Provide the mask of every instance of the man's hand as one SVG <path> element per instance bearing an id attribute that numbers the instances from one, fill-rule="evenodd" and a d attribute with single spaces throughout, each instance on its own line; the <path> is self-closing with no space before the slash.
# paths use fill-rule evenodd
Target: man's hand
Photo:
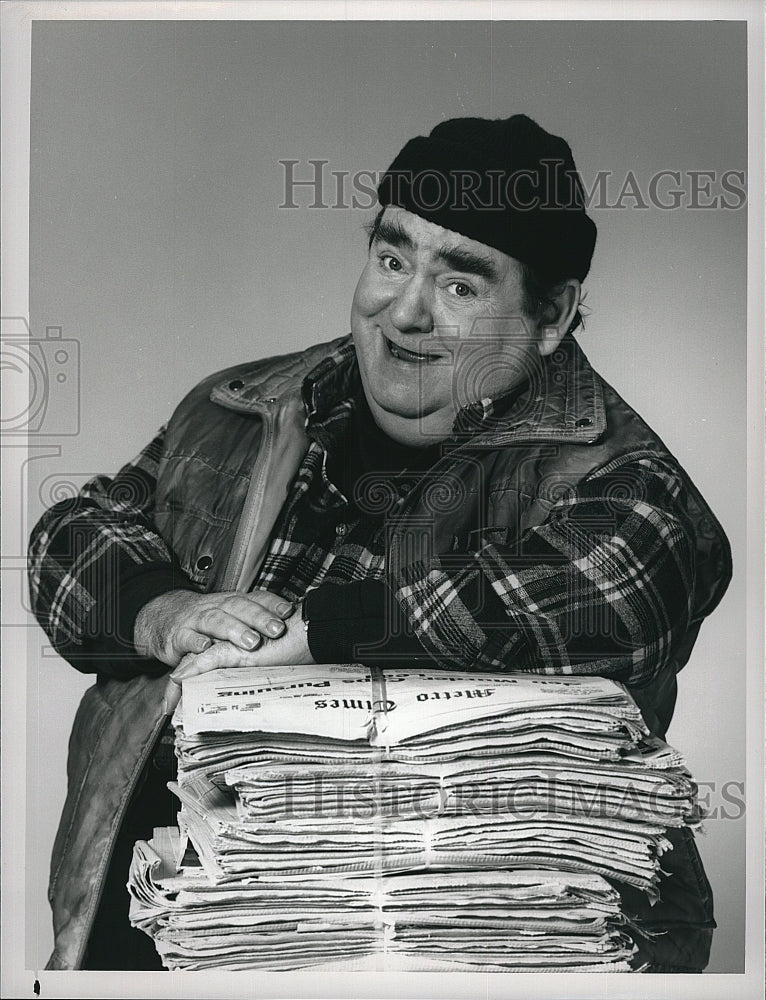
<path id="1" fill-rule="evenodd" d="M 187 653 L 202 653 L 212 646 L 214 640 L 223 640 L 239 652 L 257 649 L 265 637 L 273 639 L 282 635 L 286 629 L 285 620 L 294 613 L 294 606 L 283 598 L 266 591 L 255 591 L 246 594 L 231 592 L 200 594 L 183 590 L 174 590 L 156 597 L 140 610 L 134 626 L 134 644 L 140 655 L 153 657 L 174 668 Z"/>
<path id="2" fill-rule="evenodd" d="M 202 652 L 187 654 L 169 677 L 164 700 L 163 710 L 167 714 L 173 711 L 180 697 L 182 681 L 199 674 L 225 667 L 260 666 L 311 664 L 315 662 L 311 655 L 300 607 L 288 621 L 282 636 L 262 644 L 255 651 L 247 652 L 228 641 L 215 642 Z"/>

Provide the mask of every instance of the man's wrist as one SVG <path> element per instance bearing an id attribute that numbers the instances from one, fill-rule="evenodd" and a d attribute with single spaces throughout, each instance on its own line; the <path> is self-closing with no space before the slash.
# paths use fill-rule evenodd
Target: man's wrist
<path id="1" fill-rule="evenodd" d="M 414 664 L 428 658 L 421 644 L 384 581 L 367 579 L 341 584 L 323 584 L 308 593 L 304 601 L 302 613 L 307 626 L 306 633 L 309 650 L 316 663 L 358 662 L 369 663 L 406 660 Z"/>

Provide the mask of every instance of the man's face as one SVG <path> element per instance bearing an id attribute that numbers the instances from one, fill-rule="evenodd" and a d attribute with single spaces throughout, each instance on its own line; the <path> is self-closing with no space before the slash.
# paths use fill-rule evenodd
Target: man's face
<path id="1" fill-rule="evenodd" d="M 352 305 L 351 326 L 365 394 L 377 425 L 395 441 L 414 446 L 428 446 L 449 436 L 457 411 L 468 403 L 502 394 L 529 377 L 539 357 L 537 330 L 525 311 L 520 263 L 508 255 L 430 222 L 401 208 L 387 207 L 356 289 Z"/>

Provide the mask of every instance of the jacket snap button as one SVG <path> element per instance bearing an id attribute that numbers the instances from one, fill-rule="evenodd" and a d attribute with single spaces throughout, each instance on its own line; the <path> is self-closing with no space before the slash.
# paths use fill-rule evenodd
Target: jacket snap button
<path id="1" fill-rule="evenodd" d="M 240 379 L 235 379 L 229 383 L 229 389 L 234 392 L 241 390 L 244 386 L 244 381 Z"/>
<path id="2" fill-rule="evenodd" d="M 211 557 L 206 555 L 199 558 L 196 563 L 196 568 L 201 571 L 207 571 L 211 566 L 213 561 Z"/>
<path id="3" fill-rule="evenodd" d="M 591 418 L 580 418 L 575 422 L 575 426 L 579 428 L 582 427 L 586 427 L 591 426 L 592 422 Z"/>

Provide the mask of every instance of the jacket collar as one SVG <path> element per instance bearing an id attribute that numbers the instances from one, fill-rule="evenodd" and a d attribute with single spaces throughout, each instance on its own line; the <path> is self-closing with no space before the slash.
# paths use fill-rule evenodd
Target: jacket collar
<path id="1" fill-rule="evenodd" d="M 479 438 L 473 444 L 483 447 L 498 447 L 525 441 L 591 444 L 602 436 L 606 429 L 606 417 L 602 380 L 592 367 L 573 336 L 567 335 L 550 356 L 542 360 L 522 392 L 513 398 L 508 407 L 501 398 L 492 402 L 487 411 L 487 400 L 481 404 L 486 410 L 483 422 L 479 417 L 479 403 L 465 408 L 457 415 L 455 430 L 472 425 Z"/>
<path id="2" fill-rule="evenodd" d="M 524 441 L 582 443 L 591 443 L 602 435 L 606 427 L 602 382 L 574 338 L 569 334 L 551 355 L 543 361 L 523 390 L 508 397 L 482 400 L 464 407 L 457 415 L 453 428 L 454 441 L 468 441 L 478 447 L 497 447 Z M 302 400 L 309 421 L 321 421 L 337 406 L 358 390 L 360 380 L 355 351 L 349 335 L 329 343 L 318 345 L 269 365 L 262 362 L 227 371 L 210 392 L 211 400 L 227 408 L 243 412 L 261 413 Z"/>

